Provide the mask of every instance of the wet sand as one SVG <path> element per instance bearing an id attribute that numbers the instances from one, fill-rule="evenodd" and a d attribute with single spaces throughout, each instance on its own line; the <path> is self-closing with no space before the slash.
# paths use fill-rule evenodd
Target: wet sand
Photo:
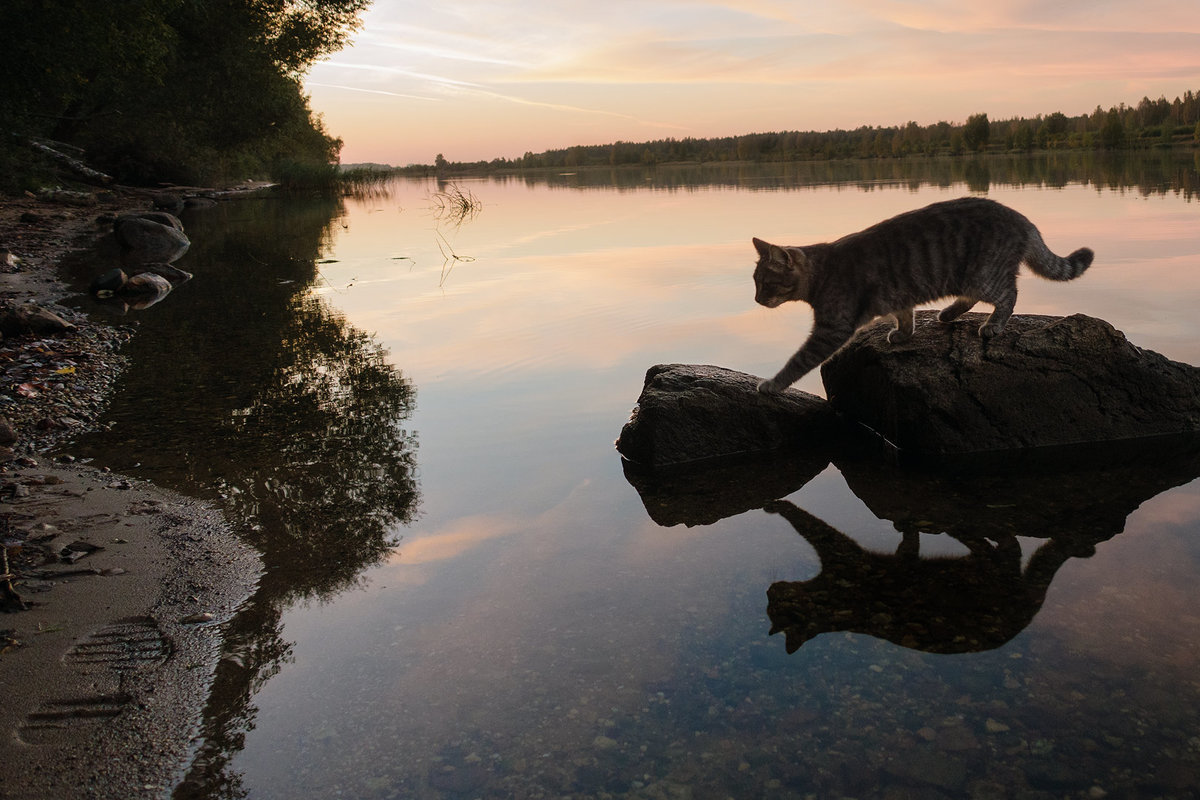
<path id="1" fill-rule="evenodd" d="M 6 306 L 33 301 L 63 314 L 77 329 L 61 334 L 80 368 L 69 376 L 87 384 L 68 388 L 97 395 L 92 418 L 77 414 L 72 426 L 54 425 L 56 386 L 25 397 L 8 374 L 0 392 L 11 397 L 2 411 L 15 430 L 16 441 L 0 473 L 0 510 L 8 569 L 3 581 L 10 609 L 0 620 L 0 798 L 119 797 L 167 797 L 189 763 L 220 649 L 223 625 L 251 591 L 261 568 L 256 554 L 233 534 L 217 509 L 91 465 L 55 462 L 41 452 L 95 423 L 122 362 L 111 343 L 121 338 L 105 326 L 53 305 L 66 291 L 56 270 L 65 255 L 92 242 L 107 229 L 96 218 L 150 205 L 144 195 L 114 194 L 97 205 L 78 207 L 22 199 L 0 201 L 0 243 L 19 261 L 0 278 L 0 303 Z M 22 348 L 53 349 L 55 336 L 5 338 L 0 370 L 20 369 Z"/>

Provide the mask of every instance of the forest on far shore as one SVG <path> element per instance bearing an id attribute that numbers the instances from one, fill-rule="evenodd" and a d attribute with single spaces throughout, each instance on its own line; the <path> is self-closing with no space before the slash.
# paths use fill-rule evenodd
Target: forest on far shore
<path id="1" fill-rule="evenodd" d="M 975 152 L 1031 152 L 1037 150 L 1123 150 L 1200 144 L 1200 93 L 1189 91 L 1173 100 L 1144 98 L 1134 106 L 1122 104 L 1072 117 L 1058 111 L 1034 117 L 990 120 L 987 113 L 972 114 L 964 123 L 940 122 L 924 126 L 912 120 L 903 125 L 884 127 L 863 126 L 850 130 L 769 132 L 710 138 L 669 138 L 637 143 L 619 141 L 611 144 L 574 146 L 537 153 L 527 152 L 520 158 L 473 162 L 449 162 L 440 154 L 433 165 L 409 165 L 404 171 L 436 170 L 460 172 L 524 169 L 718 162 L 776 162 L 969 154 Z"/>

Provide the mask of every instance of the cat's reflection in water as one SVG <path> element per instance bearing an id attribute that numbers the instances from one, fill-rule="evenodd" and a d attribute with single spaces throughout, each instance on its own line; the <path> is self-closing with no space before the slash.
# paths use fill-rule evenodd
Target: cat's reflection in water
<path id="1" fill-rule="evenodd" d="M 1200 436 L 1182 436 L 983 456 L 932 466 L 906 465 L 880 456 L 870 448 L 835 451 L 831 459 L 851 491 L 877 519 L 890 521 L 903 538 L 895 554 L 866 551 L 851 538 L 788 501 L 774 499 L 795 494 L 829 467 L 830 459 L 815 453 L 716 463 L 676 473 L 647 471 L 626 463 L 626 477 L 637 490 L 650 517 L 660 525 L 710 525 L 719 520 L 761 509 L 782 516 L 816 549 L 822 572 L 808 581 L 777 581 L 767 590 L 772 633 L 784 632 L 789 653 L 821 633 L 840 631 L 869 634 L 909 648 L 936 653 L 976 652 L 1000 647 L 1028 626 L 1042 605 L 1054 575 L 1070 557 L 1090 557 L 1098 545 L 1122 533 L 1131 514 L 1151 498 L 1200 477 Z M 939 532 L 964 544 L 965 556 L 924 558 L 919 553 L 920 532 Z M 1027 540 L 1044 539 L 1026 560 L 1017 536 Z"/>
<path id="2" fill-rule="evenodd" d="M 1008 642 L 1029 624 L 1040 609 L 1055 573 L 1070 557 L 1085 557 L 1094 553 L 1093 545 L 1074 539 L 1062 541 L 1051 538 L 1039 546 L 1023 569 L 1021 546 L 1014 535 L 994 542 L 982 537 L 956 536 L 970 550 L 966 556 L 922 558 L 918 551 L 918 533 L 906 532 L 897 552 L 888 555 L 873 552 L 787 500 L 768 503 L 763 510 L 783 516 L 814 548 L 821 562 L 821 573 L 807 581 L 778 581 L 768 588 L 768 615 L 772 624 L 771 634 L 783 632 L 789 654 L 820 633 L 851 632 L 871 635 L 913 649 L 936 653 L 960 653 L 990 650 Z"/>

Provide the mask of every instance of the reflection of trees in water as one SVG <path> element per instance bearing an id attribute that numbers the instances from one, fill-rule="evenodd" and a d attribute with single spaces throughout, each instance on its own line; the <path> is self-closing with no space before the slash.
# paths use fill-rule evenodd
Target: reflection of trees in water
<path id="1" fill-rule="evenodd" d="M 228 511 L 243 526 L 273 572 L 288 573 L 277 587 L 279 603 L 296 596 L 330 597 L 395 545 L 394 531 L 412 518 L 416 504 L 415 435 L 402 427 L 414 409 L 415 387 L 388 362 L 385 350 L 308 290 L 318 278 L 316 263 L 328 245 L 331 228 L 342 213 L 340 201 L 313 200 L 238 202 L 184 218 L 194 244 L 186 260 L 196 279 L 139 320 L 141 328 L 129 347 L 132 362 L 107 417 L 113 428 L 82 438 L 72 450 L 188 493 L 223 497 Z"/>
<path id="2" fill-rule="evenodd" d="M 411 384 L 387 363 L 386 352 L 365 334 L 350 327 L 311 295 L 293 299 L 282 336 L 284 355 L 247 407 L 232 410 L 221 432 L 221 455 L 228 467 L 219 483 L 232 515 L 252 532 L 248 535 L 264 553 L 270 570 L 285 573 L 291 593 L 327 597 L 346 587 L 363 568 L 378 562 L 395 544 L 393 530 L 411 520 L 416 505 L 415 435 L 400 426 L 413 411 L 414 393 Z"/>
<path id="3" fill-rule="evenodd" d="M 404 427 L 415 407 L 415 387 L 388 362 L 387 351 L 309 291 L 318 278 L 316 263 L 328 245 L 333 225 L 343 212 L 339 201 L 294 199 L 238 202 L 184 218 L 193 246 L 185 260 L 196 279 L 139 318 L 140 330 L 128 347 L 131 364 L 105 418 L 111 426 L 74 442 L 71 452 L 186 493 L 223 499 L 227 514 L 260 551 L 267 568 L 256 591 L 226 628 L 227 640 L 203 723 L 203 742 L 178 797 L 244 797 L 239 776 L 227 768 L 255 721 L 254 695 L 292 656 L 280 622 L 286 608 L 300 598 L 328 599 L 348 587 L 398 543 L 400 529 L 416 515 L 416 435 Z"/>
<path id="4" fill-rule="evenodd" d="M 227 465 L 219 482 L 229 512 L 263 553 L 267 568 L 256 592 L 227 628 L 224 650 L 204 720 L 203 744 L 185 782 L 176 790 L 175 798 L 245 797 L 247 793 L 229 763 L 240 750 L 257 714 L 252 697 L 291 657 L 292 645 L 283 635 L 281 617 L 288 604 L 301 595 L 327 599 L 353 584 L 365 569 L 381 561 L 397 542 L 396 530 L 414 516 L 419 492 L 415 478 L 415 435 L 400 426 L 414 408 L 413 386 L 388 364 L 382 348 L 310 296 L 295 297 L 282 337 L 286 355 L 260 384 L 253 400 L 243 408 L 232 409 L 214 447 Z"/>
<path id="5" fill-rule="evenodd" d="M 1060 188 L 1073 183 L 1115 190 L 1132 189 L 1144 195 L 1178 193 L 1190 200 L 1200 194 L 1200 150 L 1164 150 L 1131 152 L 1069 151 L 1025 154 L 823 160 L 770 163 L 712 163 L 641 168 L 584 168 L 568 173 L 543 171 L 491 176 L 493 181 L 575 188 L 688 190 L 709 186 L 728 186 L 749 189 L 775 190 L 839 184 L 870 191 L 884 186 L 908 186 L 914 190 L 926 184 L 945 188 L 965 184 L 971 191 L 987 191 L 992 185 Z"/>

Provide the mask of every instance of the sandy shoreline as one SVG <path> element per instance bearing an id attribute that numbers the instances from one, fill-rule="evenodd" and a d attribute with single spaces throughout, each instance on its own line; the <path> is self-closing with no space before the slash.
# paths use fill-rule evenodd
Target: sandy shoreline
<path id="1" fill-rule="evenodd" d="M 0 276 L 0 306 L 40 303 L 75 324 L 75 329 L 55 335 L 5 337 L 0 357 L 5 400 L 0 413 L 15 431 L 14 452 L 0 451 L 0 522 L 9 568 L 5 581 L 9 610 L 0 619 L 0 798 L 96 797 L 103 798 L 166 797 L 184 774 L 219 655 L 223 626 L 252 589 L 261 568 L 256 554 L 236 537 L 215 508 L 103 470 L 103 466 L 53 462 L 40 452 L 96 422 L 123 363 L 118 347 L 128 334 L 54 305 L 67 292 L 56 271 L 64 256 L 93 242 L 108 230 L 104 217 L 151 206 L 145 194 L 113 192 L 86 206 L 26 199 L 0 199 L 0 243 L 17 261 Z"/>

